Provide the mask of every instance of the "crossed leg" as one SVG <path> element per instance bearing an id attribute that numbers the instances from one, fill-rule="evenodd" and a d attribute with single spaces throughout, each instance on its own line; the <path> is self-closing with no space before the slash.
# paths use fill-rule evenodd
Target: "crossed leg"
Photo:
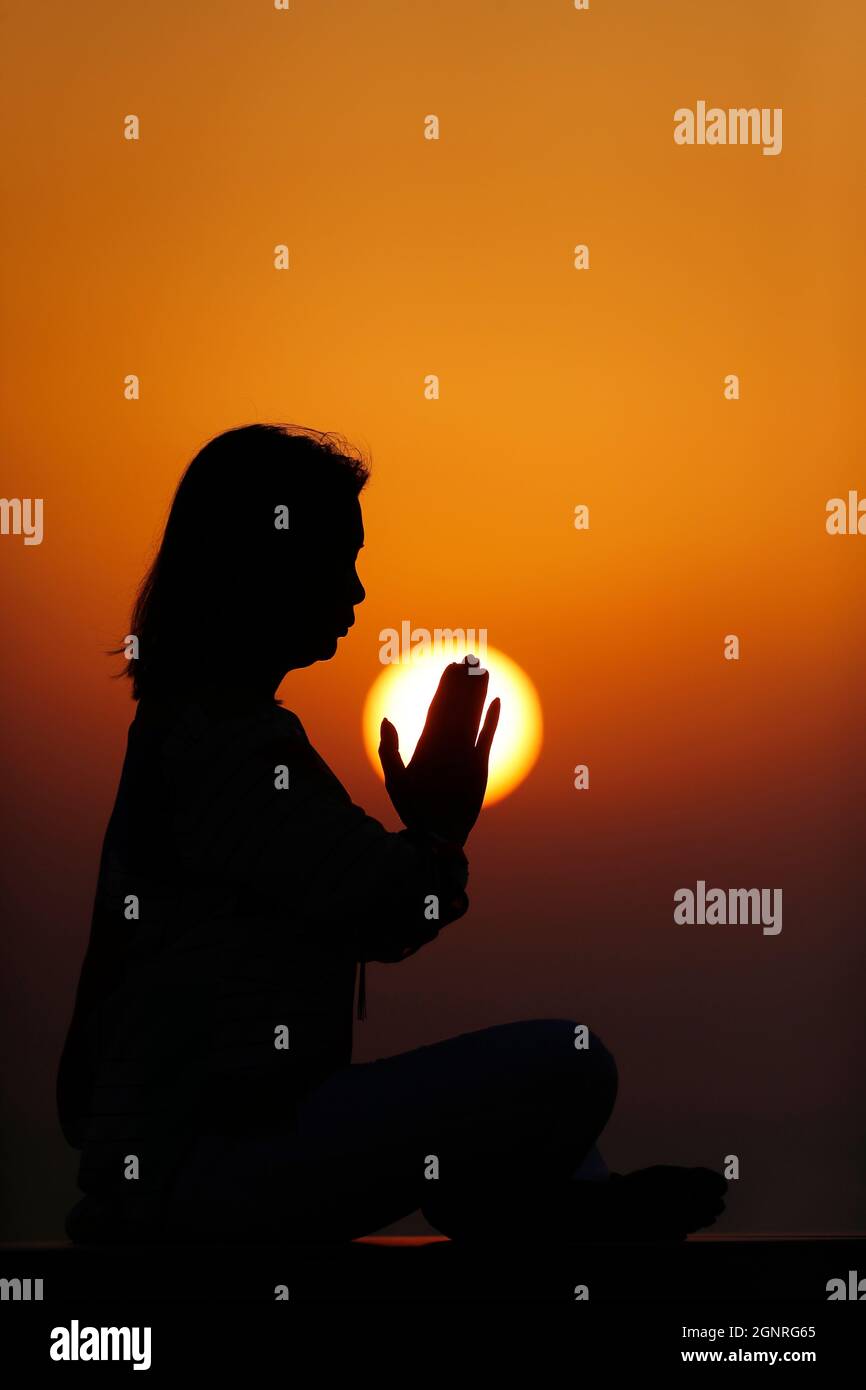
<path id="1" fill-rule="evenodd" d="M 515 1225 L 525 1234 L 540 1234 L 592 1163 L 599 1177 L 606 1173 L 593 1148 L 613 1109 L 618 1079 L 613 1058 L 596 1036 L 579 1039 L 575 1022 L 546 1019 L 497 1025 L 369 1063 L 353 1064 L 336 1072 L 311 1091 L 300 1104 L 296 1129 L 289 1135 L 202 1137 L 174 1186 L 171 1205 L 188 1222 L 250 1237 L 347 1240 L 376 1230 L 419 1208 L 435 1228 L 447 1235 L 471 1237 Z"/>

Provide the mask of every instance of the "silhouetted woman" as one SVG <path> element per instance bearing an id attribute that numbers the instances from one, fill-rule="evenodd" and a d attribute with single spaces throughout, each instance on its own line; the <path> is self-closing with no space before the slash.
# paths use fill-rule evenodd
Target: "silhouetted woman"
<path id="1" fill-rule="evenodd" d="M 58 1077 L 58 1107 L 66 1140 L 82 1152 L 78 1183 L 84 1195 L 66 1220 L 73 1240 L 350 1238 L 375 1231 L 418 1208 L 443 1233 L 468 1239 L 495 1231 L 571 1238 L 680 1236 L 716 1218 L 725 1183 L 707 1170 L 659 1168 L 610 1176 L 593 1146 L 613 1108 L 617 1082 L 614 1060 L 594 1034 L 583 1049 L 571 1020 L 536 1020 L 499 1025 L 366 1064 L 351 1064 L 354 990 L 360 964 L 359 1015 L 363 1016 L 364 963 L 405 960 L 468 910 L 465 843 L 482 805 L 499 702 L 481 723 L 488 676 L 466 662 L 446 668 L 415 755 L 404 768 L 393 726 L 383 721 L 380 753 L 392 801 L 406 829 L 391 833 L 355 804 L 310 744 L 299 720 L 275 698 L 287 672 L 332 658 L 365 595 L 355 565 L 364 538 L 359 497 L 368 476 L 364 462 L 341 441 L 311 431 L 260 423 L 223 433 L 197 453 L 178 486 L 157 557 L 139 593 L 125 650 L 137 708 L 101 861 L 91 933 Z"/>

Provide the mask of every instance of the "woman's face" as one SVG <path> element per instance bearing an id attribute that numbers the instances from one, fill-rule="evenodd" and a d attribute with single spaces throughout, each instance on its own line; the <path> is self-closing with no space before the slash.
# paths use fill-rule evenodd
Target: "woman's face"
<path id="1" fill-rule="evenodd" d="M 300 516 L 289 549 L 290 559 L 287 569 L 287 585 L 277 584 L 271 630 L 275 636 L 286 670 L 302 667 L 334 656 L 340 638 L 346 635 L 355 622 L 354 608 L 365 599 L 365 591 L 357 572 L 357 559 L 365 540 L 359 500 L 343 500 L 324 518 L 317 516 L 307 529 Z"/>

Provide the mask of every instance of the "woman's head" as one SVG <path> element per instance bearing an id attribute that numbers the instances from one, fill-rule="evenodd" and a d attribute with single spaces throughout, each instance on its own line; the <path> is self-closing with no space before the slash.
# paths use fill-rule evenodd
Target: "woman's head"
<path id="1" fill-rule="evenodd" d="M 364 539 L 359 498 L 370 471 L 360 455 L 337 437 L 287 425 L 252 424 L 222 433 L 207 443 L 187 467 L 174 496 L 159 551 L 141 587 L 132 615 L 131 633 L 138 638 L 138 658 L 129 662 L 134 699 L 150 693 L 171 694 L 205 685 L 274 690 L 286 671 L 334 656 L 338 640 L 354 622 L 353 608 L 366 596 L 354 566 Z"/>

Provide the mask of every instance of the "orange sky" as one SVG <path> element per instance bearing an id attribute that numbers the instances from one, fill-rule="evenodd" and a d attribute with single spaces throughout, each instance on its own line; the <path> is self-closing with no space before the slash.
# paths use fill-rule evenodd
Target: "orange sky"
<path id="1" fill-rule="evenodd" d="M 865 538 L 826 536 L 825 502 L 866 484 L 862 458 L 863 7 L 856 3 L 594 0 L 584 14 L 566 2 L 300 3 L 281 13 L 264 3 L 20 5 L 6 23 L 12 56 L 0 100 L 6 142 L 2 495 L 44 497 L 44 544 L 3 536 L 4 774 L 8 792 L 16 1036 L 39 1055 L 40 1090 L 12 1095 L 33 1130 L 51 1132 L 46 1091 L 86 933 L 98 853 L 134 708 L 103 652 L 127 631 L 128 610 L 182 468 L 213 433 L 252 420 L 283 420 L 341 432 L 372 454 L 361 576 L 369 596 L 335 662 L 294 676 L 280 692 L 358 802 L 395 823 L 361 746 L 360 717 L 384 626 L 479 626 L 529 673 L 542 699 L 546 737 L 537 769 L 517 793 L 486 813 L 472 843 L 471 918 L 397 972 L 374 966 L 358 1060 L 511 1017 L 585 1014 L 621 1060 L 623 1101 L 609 1140 L 624 1162 L 663 1156 L 699 1163 L 740 1147 L 754 1159 L 733 1228 L 856 1221 L 851 1181 L 857 1139 L 843 1089 L 858 1056 L 853 970 L 862 886 L 853 860 L 862 818 Z M 786 927 L 779 939 L 673 929 L 671 893 L 699 879 L 785 887 Z M 675 146 L 672 113 L 697 103 L 784 108 L 784 151 Z M 773 1188 L 770 1179 L 795 1144 L 812 1176 Z M 591 792 L 573 792 L 574 763 L 590 764 Z M 722 660 L 724 634 L 741 636 L 741 662 Z M 591 270 L 573 269 L 574 244 L 590 245 Z M 575 504 L 590 506 L 590 531 L 573 530 Z M 273 269 L 274 245 L 289 244 L 291 269 Z M 724 400 L 724 376 L 740 375 L 741 400 Z M 123 400 L 123 379 L 140 375 L 141 400 Z M 121 138 L 128 113 L 142 122 L 138 143 Z M 441 399 L 424 400 L 426 374 L 440 375 Z M 439 141 L 422 138 L 428 113 L 441 121 Z M 838 1097 L 819 1066 L 819 1035 Z"/>

